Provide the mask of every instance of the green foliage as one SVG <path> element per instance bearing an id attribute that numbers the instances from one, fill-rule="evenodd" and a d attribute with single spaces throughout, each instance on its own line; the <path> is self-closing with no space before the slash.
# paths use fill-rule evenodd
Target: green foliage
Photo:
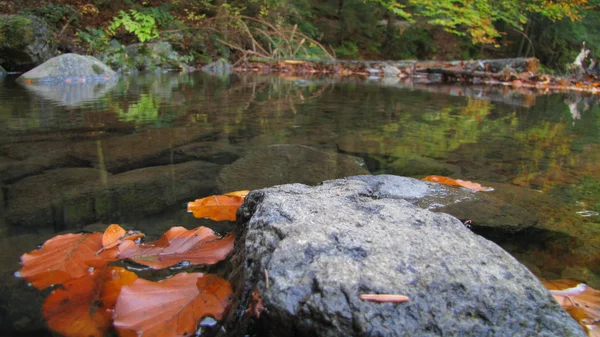
<path id="1" fill-rule="evenodd" d="M 43 5 L 30 8 L 26 8 L 19 11 L 23 14 L 30 15 L 34 15 L 43 18 L 48 24 L 52 26 L 56 26 L 64 20 L 70 20 L 76 23 L 80 20 L 80 16 L 79 12 L 75 6 L 68 4 L 55 3 L 51 2 L 48 2 Z"/>
<path id="2" fill-rule="evenodd" d="M 349 41 L 344 41 L 341 45 L 341 46 L 335 48 L 336 56 L 339 58 L 345 59 L 358 58 L 359 56 L 359 49 L 357 45 L 353 42 Z"/>
<path id="3" fill-rule="evenodd" d="M 77 38 L 80 44 L 86 47 L 88 53 L 93 54 L 100 52 L 104 52 L 109 47 L 110 43 L 108 36 L 104 30 L 100 29 L 95 29 L 87 26 L 85 31 L 78 30 L 77 34 Z"/>
<path id="4" fill-rule="evenodd" d="M 469 35 L 474 43 L 488 44 L 495 43 L 501 35 L 494 23 L 503 22 L 514 28 L 519 29 L 528 21 L 527 14 L 538 14 L 553 21 L 568 18 L 576 20 L 581 18 L 581 13 L 588 0 L 569 0 L 545 1 L 531 0 L 527 1 L 513 0 L 502 1 L 484 0 L 441 0 L 437 1 L 423 0 L 410 0 L 400 3 L 395 0 L 371 0 L 379 3 L 393 13 L 407 20 L 414 22 L 416 18 L 422 17 L 427 19 L 429 23 L 443 27 L 447 31 L 459 35 Z"/>
<path id="5" fill-rule="evenodd" d="M 156 38 L 159 36 L 158 31 L 157 22 L 154 16 L 150 13 L 142 12 L 132 9 L 128 13 L 124 11 L 120 11 L 118 16 L 114 18 L 111 24 L 109 25 L 108 30 L 111 35 L 115 35 L 117 30 L 122 27 L 128 32 L 134 34 L 140 42 L 145 42 Z"/>

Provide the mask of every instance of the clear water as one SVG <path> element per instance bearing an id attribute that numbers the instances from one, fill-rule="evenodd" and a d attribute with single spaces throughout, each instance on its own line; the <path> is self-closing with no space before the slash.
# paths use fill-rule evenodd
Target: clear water
<path id="1" fill-rule="evenodd" d="M 21 87 L 10 77 L 0 81 L 0 174 L 2 181 L 0 215 L 1 272 L 13 278 L 20 255 L 60 231 L 101 230 L 114 221 L 156 237 L 174 224 L 192 228 L 209 222 L 192 218 L 184 209 L 187 200 L 218 192 L 217 172 L 248 152 L 272 144 L 301 144 L 332 153 L 344 153 L 362 158 L 371 174 L 396 174 L 420 178 L 430 174 L 441 174 L 494 186 L 495 198 L 520 206 L 539 219 L 534 228 L 512 235 L 489 236 L 543 279 L 574 278 L 600 289 L 600 107 L 594 98 L 571 94 L 544 96 L 510 93 L 502 89 L 492 95 L 482 92 L 466 97 L 459 95 L 473 90 L 459 87 L 418 89 L 380 81 L 287 78 L 237 74 L 225 79 L 196 73 L 135 76 L 107 86 L 49 88 Z M 200 160 L 213 163 L 207 175 L 198 179 L 195 166 L 181 166 Z M 231 229 L 231 224 L 223 223 L 214 228 L 223 232 Z M 142 170 L 159 167 L 157 171 Z"/>

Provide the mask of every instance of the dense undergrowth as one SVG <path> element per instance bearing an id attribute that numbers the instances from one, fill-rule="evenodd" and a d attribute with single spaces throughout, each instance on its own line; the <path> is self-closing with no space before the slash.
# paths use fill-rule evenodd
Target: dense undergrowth
<path id="1" fill-rule="evenodd" d="M 463 59 L 536 56 L 549 71 L 563 71 L 568 63 L 572 62 L 579 51 L 582 41 L 587 41 L 594 55 L 600 44 L 600 19 L 597 6 L 600 0 L 554 1 L 507 1 L 499 8 L 473 4 L 463 0 L 446 0 L 433 3 L 419 0 L 394 1 L 388 0 L 254 0 L 250 1 L 228 0 L 125 0 L 121 1 L 103 0 L 5 0 L 0 2 L 0 14 L 34 14 L 44 19 L 53 30 L 62 52 L 73 52 L 94 54 L 122 50 L 123 46 L 138 42 L 168 41 L 191 64 L 205 64 L 217 58 L 226 58 L 233 62 L 248 58 L 349 59 Z"/>

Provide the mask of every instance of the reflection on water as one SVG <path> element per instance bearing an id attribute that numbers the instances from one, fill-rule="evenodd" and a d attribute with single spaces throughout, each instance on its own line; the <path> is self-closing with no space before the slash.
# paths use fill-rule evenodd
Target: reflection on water
<path id="1" fill-rule="evenodd" d="M 294 170 L 319 170 L 319 162 L 336 163 L 337 176 L 367 171 L 419 177 L 435 173 L 475 181 L 495 187 L 494 197 L 518 205 L 539 219 L 535 227 L 512 235 L 490 237 L 528 266 L 536 275 L 547 278 L 573 277 L 600 288 L 600 108 L 593 99 L 581 96 L 534 96 L 526 92 L 506 92 L 506 88 L 474 87 L 409 87 L 399 82 L 317 79 L 307 80 L 238 75 L 221 79 L 194 72 L 190 74 L 156 74 L 125 78 L 109 86 L 66 92 L 20 88 L 11 77 L 0 82 L 0 171 L 2 186 L 0 197 L 0 239 L 5 247 L 20 242 L 16 257 L 56 231 L 81 229 L 90 224 L 116 222 L 157 235 L 172 225 L 196 226 L 200 223 L 185 213 L 185 201 L 217 192 L 225 179 L 244 185 L 244 172 L 261 172 L 261 167 L 284 167 L 288 172 L 264 172 L 276 179 L 295 180 Z M 237 159 L 258 153 L 264 155 L 263 147 L 274 144 L 308 145 L 316 151 L 281 148 L 277 158 L 299 157 L 283 166 L 266 165 L 270 157 L 259 157 L 254 164 Z"/>

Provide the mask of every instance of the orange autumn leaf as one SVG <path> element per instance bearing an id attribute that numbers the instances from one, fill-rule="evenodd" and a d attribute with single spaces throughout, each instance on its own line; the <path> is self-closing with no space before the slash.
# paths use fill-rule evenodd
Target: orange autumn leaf
<path id="1" fill-rule="evenodd" d="M 115 305 L 122 287 L 133 283 L 137 278 L 136 274 L 119 267 L 107 267 L 96 269 L 82 277 L 64 283 L 62 287 L 55 290 L 48 296 L 43 305 L 42 314 L 50 329 L 67 337 L 101 337 L 106 335 L 110 329 Z"/>
<path id="2" fill-rule="evenodd" d="M 114 325 L 121 337 L 137 336 L 142 337 L 162 337 L 191 336 L 195 335 L 197 323 L 204 317 L 210 316 L 217 320 L 222 319 L 231 301 L 232 288 L 229 282 L 215 275 L 204 275 L 200 273 L 181 273 L 160 282 L 153 282 L 142 279 L 138 279 L 132 284 L 123 288 L 116 304 Z"/>
<path id="3" fill-rule="evenodd" d="M 234 236 L 230 235 L 224 238 L 217 235 L 210 229 L 206 227 L 199 227 L 195 229 L 189 230 L 183 227 L 173 227 L 166 232 L 160 239 L 154 242 L 140 244 L 136 245 L 133 241 L 127 241 L 118 246 L 119 258 L 124 259 L 128 259 L 155 269 L 167 268 L 183 261 L 187 261 L 192 264 L 213 264 L 222 260 L 233 250 L 234 244 Z"/>
<path id="4" fill-rule="evenodd" d="M 570 315 L 584 327 L 589 336 L 600 337 L 600 291 L 590 287 L 585 284 L 572 280 L 561 279 L 563 280 L 545 281 L 541 282 L 548 288 L 555 299 Z"/>
<path id="5" fill-rule="evenodd" d="M 127 231 L 117 224 L 112 224 L 104 231 L 102 239 L 102 244 L 104 249 L 109 249 L 116 246 L 125 241 L 128 240 L 134 241 L 145 236 L 144 234 L 138 231 Z"/>
<path id="6" fill-rule="evenodd" d="M 237 191 L 225 193 L 224 195 L 227 196 L 235 196 L 246 197 L 250 191 L 248 190 L 240 190 L 242 191 Z"/>
<path id="7" fill-rule="evenodd" d="M 242 204 L 246 196 L 232 195 L 215 195 L 193 201 L 188 203 L 188 212 L 192 212 L 195 218 L 209 218 L 216 221 L 221 221 L 225 220 L 234 221 L 236 220 L 236 213 L 238 209 Z"/>
<path id="8" fill-rule="evenodd" d="M 21 257 L 22 269 L 17 273 L 28 281 L 39 290 L 44 289 L 52 285 L 59 284 L 85 276 L 88 272 L 90 268 L 99 268 L 115 260 L 117 254 L 117 250 L 102 250 L 102 233 L 92 233 L 90 234 L 73 234 L 59 235 L 45 242 L 41 249 L 35 250 L 30 253 L 23 254 Z"/>
<path id="9" fill-rule="evenodd" d="M 479 184 L 470 181 L 466 181 L 458 179 L 453 179 L 448 177 L 432 175 L 433 176 L 428 176 L 422 179 L 426 181 L 438 183 L 446 185 L 464 187 L 476 191 L 491 191 L 494 189 L 490 187 L 485 187 Z"/>

